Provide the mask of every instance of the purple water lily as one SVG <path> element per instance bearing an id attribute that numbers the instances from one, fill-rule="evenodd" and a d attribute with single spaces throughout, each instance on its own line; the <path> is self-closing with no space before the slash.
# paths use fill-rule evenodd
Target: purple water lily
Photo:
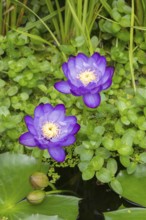
<path id="1" fill-rule="evenodd" d="M 19 141 L 22 144 L 27 146 L 34 147 L 38 146 L 41 149 L 47 149 L 51 157 L 55 160 L 59 162 L 63 162 L 65 159 L 65 151 L 63 147 L 68 146 L 74 143 L 76 139 L 74 135 L 79 131 L 80 127 L 75 116 L 65 116 L 65 108 L 63 104 L 58 104 L 57 106 L 53 107 L 52 105 L 48 104 L 40 104 L 35 108 L 34 115 L 34 119 L 30 116 L 25 116 L 25 122 L 28 129 L 28 132 L 25 133 L 20 136 Z"/>
<path id="2" fill-rule="evenodd" d="M 66 94 L 71 94 L 75 96 L 83 96 L 83 100 L 86 105 L 91 108 L 95 108 L 95 107 L 99 106 L 101 100 L 100 95 L 99 93 L 103 90 L 104 90 L 111 86 L 112 82 L 112 77 L 114 72 L 114 68 L 106 65 L 106 58 L 98 53 L 94 53 L 91 57 L 87 57 L 87 56 L 81 53 L 80 53 L 75 57 L 70 57 L 67 63 L 66 61 L 62 66 L 63 71 L 67 79 L 67 81 L 61 81 L 54 84 L 55 88 L 59 91 Z"/>

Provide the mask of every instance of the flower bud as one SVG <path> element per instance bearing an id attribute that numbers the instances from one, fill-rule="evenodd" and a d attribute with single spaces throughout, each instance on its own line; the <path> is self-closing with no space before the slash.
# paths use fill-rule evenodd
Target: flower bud
<path id="1" fill-rule="evenodd" d="M 37 189 L 41 189 L 47 187 L 49 183 L 49 180 L 46 174 L 40 172 L 36 172 L 30 176 L 30 182 L 33 187 L 33 188 Z"/>
<path id="2" fill-rule="evenodd" d="M 45 192 L 40 190 L 37 190 L 30 192 L 27 197 L 27 201 L 32 204 L 38 204 L 42 203 L 45 197 Z"/>

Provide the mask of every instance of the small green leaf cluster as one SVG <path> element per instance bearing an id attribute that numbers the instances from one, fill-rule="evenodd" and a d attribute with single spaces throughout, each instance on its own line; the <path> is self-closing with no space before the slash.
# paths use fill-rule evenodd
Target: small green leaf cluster
<path id="1" fill-rule="evenodd" d="M 126 169 L 127 173 L 131 174 L 135 171 L 138 164 L 146 164 L 146 155 L 145 151 L 146 147 L 146 111 L 145 107 L 146 99 L 146 93 L 144 88 L 138 88 L 135 96 L 131 90 L 127 91 L 127 90 L 118 93 L 119 95 L 118 97 L 108 96 L 108 100 L 104 98 L 101 105 L 95 113 L 94 109 L 94 119 L 90 117 L 87 125 L 82 125 L 81 129 L 80 138 L 83 142 L 78 146 L 76 147 L 75 152 L 80 158 L 78 166 L 84 180 L 88 180 L 96 176 L 97 180 L 103 183 L 109 183 L 113 189 L 117 192 L 121 194 L 122 192 L 122 188 L 119 182 L 116 178 L 116 176 L 120 169 Z"/>
<path id="2" fill-rule="evenodd" d="M 15 32 L 8 32 L 6 37 L 0 36 L 1 51 L 0 58 L 0 87 L 1 91 L 0 96 L 0 125 L 0 152 L 9 150 L 24 153 L 24 147 L 19 145 L 18 140 L 19 136 L 26 130 L 23 119 L 26 114 L 32 115 L 35 108 L 39 103 L 45 103 L 49 102 L 54 105 L 61 103 L 66 103 L 66 107 L 72 106 L 71 111 L 75 111 L 75 99 L 68 96 L 64 97 L 65 96 L 54 89 L 54 81 L 64 77 L 60 67 L 62 62 L 62 56 L 60 52 L 54 47 L 45 47 L 43 44 L 41 50 L 38 46 L 37 51 L 34 46 L 26 36 Z M 31 150 L 25 149 L 26 153 L 30 154 L 30 150 L 34 156 L 39 157 L 39 152 L 35 150 Z M 71 114 L 70 109 L 69 112 Z"/>
<path id="3" fill-rule="evenodd" d="M 113 1 L 111 6 L 108 10 L 107 7 L 104 13 L 104 17 L 108 17 L 108 13 L 109 14 L 111 18 L 109 19 L 100 19 L 99 24 L 100 29 L 104 34 L 105 32 L 104 38 L 111 38 L 111 35 L 122 41 L 128 42 L 130 37 L 128 29 L 125 28 L 130 27 L 131 11 L 131 7 L 127 4 L 126 4 L 124 0 L 115 0 L 117 1 Z"/>

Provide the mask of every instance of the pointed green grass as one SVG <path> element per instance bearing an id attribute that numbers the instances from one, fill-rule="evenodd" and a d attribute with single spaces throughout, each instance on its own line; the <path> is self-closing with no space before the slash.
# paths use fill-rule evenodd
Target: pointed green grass
<path id="1" fill-rule="evenodd" d="M 72 27 L 72 15 L 70 11 L 69 5 L 68 4 L 66 0 L 65 2 L 65 17 L 63 18 L 65 18 L 64 22 L 64 26 L 65 38 L 65 42 L 68 41 L 68 40 L 72 34 L 73 33 L 71 33 L 73 28 Z"/>
<path id="2" fill-rule="evenodd" d="M 9 29 L 10 15 L 10 7 L 9 9 L 10 5 L 10 0 L 6 0 L 5 4 L 6 3 L 5 9 L 6 7 L 6 10 L 2 13 L 4 14 L 3 21 L 3 34 L 6 34 L 7 33 Z"/>
<path id="3" fill-rule="evenodd" d="M 83 1 L 82 0 L 78 0 L 77 3 L 77 16 L 80 22 L 82 21 L 82 11 Z"/>
<path id="4" fill-rule="evenodd" d="M 48 41 L 45 40 L 39 36 L 27 33 L 28 32 L 21 31 L 21 29 L 11 29 L 19 33 L 29 37 L 32 39 L 36 40 L 42 43 L 49 45 L 50 47 L 54 47 L 53 44 L 52 44 Z"/>
<path id="5" fill-rule="evenodd" d="M 74 19 L 76 25 L 77 25 L 81 32 L 84 37 L 85 40 L 88 48 L 90 48 L 88 40 L 86 34 L 83 29 L 82 24 L 79 20 L 77 16 L 76 11 L 74 9 L 73 5 L 70 0 L 67 0 L 68 4 Z"/>
<path id="6" fill-rule="evenodd" d="M 48 31 L 53 39 L 57 45 L 59 47 L 60 47 L 60 43 L 59 42 L 51 30 L 47 25 L 35 12 L 25 5 L 19 1 L 17 0 L 12 0 L 15 2 L 19 4 L 25 8 L 38 18 L 40 21 L 45 27 Z"/>
<path id="7" fill-rule="evenodd" d="M 130 69 L 132 81 L 132 85 L 133 85 L 134 92 L 136 92 L 135 76 L 134 75 L 133 60 L 133 42 L 134 30 L 133 25 L 134 27 L 134 0 L 132 0 L 132 7 L 131 20 L 130 35 L 129 50 L 129 57 Z"/>
<path id="8" fill-rule="evenodd" d="M 108 13 L 111 15 L 112 11 L 112 10 L 109 4 L 108 4 L 106 0 L 100 0 L 101 3 Z"/>
<path id="9" fill-rule="evenodd" d="M 17 19 L 17 5 L 13 5 L 13 8 L 10 15 L 11 19 L 10 20 L 11 24 L 10 25 L 11 29 L 14 28 L 16 28 L 16 25 L 17 21 L 16 23 Z"/>
<path id="10" fill-rule="evenodd" d="M 24 31 L 28 31 L 35 27 L 42 22 L 39 20 L 38 20 L 34 22 L 29 24 L 25 27 L 23 29 Z M 58 11 L 56 10 L 54 11 L 48 15 L 42 18 L 43 21 L 45 22 L 52 19 L 54 17 L 58 14 Z M 65 7 L 62 7 L 60 10 L 61 12 L 64 11 Z"/>
<path id="11" fill-rule="evenodd" d="M 93 13 L 91 16 L 92 16 L 91 19 L 90 23 L 86 25 L 88 25 L 89 32 L 91 32 L 93 25 L 96 19 L 99 15 L 100 11 L 102 10 L 103 6 L 102 7 L 98 1 L 95 5 Z M 89 22 L 89 19 L 88 20 Z"/>
<path id="12" fill-rule="evenodd" d="M 83 9 L 83 13 L 82 26 L 84 32 L 85 30 L 87 17 L 87 10 L 88 4 L 88 0 L 86 0 L 84 2 Z"/>
<path id="13" fill-rule="evenodd" d="M 136 0 L 135 1 L 135 6 L 137 14 L 136 12 L 136 14 L 140 25 L 143 25 L 144 15 L 143 6 L 142 1 Z"/>
<path id="14" fill-rule="evenodd" d="M 58 38 L 60 38 L 60 31 L 57 17 L 52 17 L 52 22 L 53 24 Z M 48 8 L 48 10 L 50 13 L 50 14 L 54 12 L 53 3 L 51 0 L 46 0 L 46 4 Z M 58 15 L 58 11 L 57 9 L 57 13 Z"/>
<path id="15" fill-rule="evenodd" d="M 146 1 L 144 0 L 142 0 L 143 12 L 144 12 L 143 15 L 143 26 L 146 26 Z"/>
<path id="16" fill-rule="evenodd" d="M 64 30 L 64 26 L 62 14 L 60 10 L 60 6 L 58 0 L 55 0 L 57 10 L 58 14 L 58 18 L 60 31 L 61 37 L 63 42 L 64 42 L 65 36 Z"/>
<path id="17" fill-rule="evenodd" d="M 0 33 L 2 36 L 2 30 L 3 22 L 2 17 L 3 19 L 3 9 L 2 11 L 3 7 L 3 3 L 4 2 L 0 1 Z"/>
<path id="18" fill-rule="evenodd" d="M 25 9 L 23 6 L 19 11 L 17 18 L 17 27 L 21 25 L 20 24 L 22 23 L 22 20 L 24 15 Z M 23 4 L 26 5 L 28 0 L 23 0 Z M 16 3 L 16 5 L 17 5 L 17 4 Z"/>
<path id="19" fill-rule="evenodd" d="M 42 19 L 33 11 L 28 7 L 19 1 L 17 0 L 12 0 L 15 2 L 21 5 L 33 14 L 37 17 L 47 30 L 50 34 L 52 38 L 55 42 L 58 47 L 60 48 L 60 44 L 56 37 L 49 27 L 48 26 L 43 20 L 44 19 Z M 61 51 L 62 55 L 65 61 L 67 59 L 65 54 Z"/>

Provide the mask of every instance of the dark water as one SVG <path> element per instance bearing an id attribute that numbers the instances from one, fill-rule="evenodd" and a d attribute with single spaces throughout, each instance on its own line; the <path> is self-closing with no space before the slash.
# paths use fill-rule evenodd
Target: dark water
<path id="1" fill-rule="evenodd" d="M 102 213 L 108 211 L 117 210 L 119 206 L 125 202 L 125 203 L 129 204 L 121 198 L 116 193 L 111 190 L 107 184 L 102 185 L 98 184 L 96 179 L 94 179 L 87 181 L 83 181 L 80 173 L 78 169 L 79 168 L 64 168 L 60 169 L 60 168 L 56 171 L 58 171 L 61 176 L 61 177 L 57 183 L 58 190 L 59 189 L 63 189 L 72 190 L 76 195 L 77 196 L 82 199 L 79 205 L 79 215 L 77 219 L 78 220 L 104 220 L 104 217 Z"/>

